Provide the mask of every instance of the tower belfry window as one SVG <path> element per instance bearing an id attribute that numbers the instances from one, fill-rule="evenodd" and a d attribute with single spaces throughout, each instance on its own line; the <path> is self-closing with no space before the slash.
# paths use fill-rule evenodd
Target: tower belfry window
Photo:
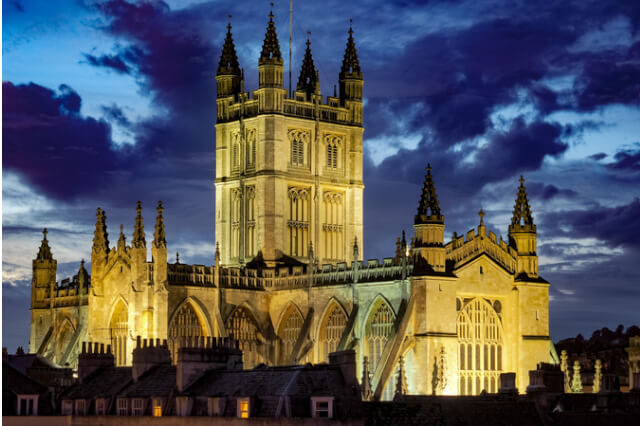
<path id="1" fill-rule="evenodd" d="M 289 138 L 291 146 L 291 164 L 295 166 L 301 166 L 305 165 L 305 146 L 309 139 L 309 132 L 302 130 L 293 130 L 289 132 Z"/>

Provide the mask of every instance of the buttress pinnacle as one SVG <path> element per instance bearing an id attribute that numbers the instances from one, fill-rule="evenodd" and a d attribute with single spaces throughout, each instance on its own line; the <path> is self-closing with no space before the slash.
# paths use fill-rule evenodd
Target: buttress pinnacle
<path id="1" fill-rule="evenodd" d="M 137 213 L 135 223 L 132 243 L 133 247 L 138 248 L 142 248 L 146 247 L 146 243 L 144 229 L 142 213 L 142 206 L 140 201 L 137 202 L 136 211 Z"/>
<path id="2" fill-rule="evenodd" d="M 298 91 L 304 91 L 309 98 L 315 91 L 317 83 L 317 72 L 314 64 L 310 47 L 311 42 L 308 37 L 306 44 L 306 48 L 296 89 Z"/>
<path id="3" fill-rule="evenodd" d="M 163 209 L 162 201 L 158 201 L 157 210 L 157 215 L 154 233 L 154 239 L 153 246 L 156 248 L 166 248 L 166 240 L 164 222 L 163 217 L 163 213 L 164 207 Z"/>

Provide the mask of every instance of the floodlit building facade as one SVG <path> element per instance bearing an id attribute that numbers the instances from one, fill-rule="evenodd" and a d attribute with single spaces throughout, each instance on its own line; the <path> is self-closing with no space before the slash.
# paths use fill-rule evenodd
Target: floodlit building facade
<path id="1" fill-rule="evenodd" d="M 359 246 L 363 240 L 363 77 L 351 27 L 349 31 L 338 84 L 332 96 L 323 97 L 308 40 L 296 90 L 290 95 L 283 82 L 283 59 L 271 14 L 258 64 L 259 86 L 252 93 L 246 92 L 229 25 L 217 73 L 215 266 L 168 263 L 162 203 L 158 203 L 150 251 L 147 246 L 141 204 L 137 206 L 133 236 L 130 245 L 121 229 L 115 248 L 109 245 L 105 210 L 97 209 L 90 273 L 81 265 L 77 277 L 56 284 L 56 263 L 45 234 L 33 267 L 30 352 L 42 354 L 58 364 L 76 365 L 82 341 L 112 345 L 116 366 L 131 365 L 136 335 L 146 339 L 166 339 L 174 364 L 179 349 L 203 337 L 231 337 L 239 341 L 245 369 L 265 363 L 271 366 L 328 362 L 328 353 L 354 348 L 366 398 L 391 399 L 400 364 L 405 368 L 409 394 L 473 394 L 497 392 L 500 372 L 516 372 L 516 386 L 523 392 L 528 384 L 528 371 L 550 358 L 548 283 L 538 275 L 537 233 L 524 184 L 521 178 L 506 242 L 484 227 L 482 211 L 478 227 L 444 242 L 445 217 L 439 205 L 433 171 L 428 167 L 414 222 L 414 236 L 409 243 L 399 238 L 394 257 L 364 262 Z"/>

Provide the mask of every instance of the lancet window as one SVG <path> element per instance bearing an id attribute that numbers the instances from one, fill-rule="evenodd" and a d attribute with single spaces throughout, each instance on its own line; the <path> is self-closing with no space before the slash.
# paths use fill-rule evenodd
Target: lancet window
<path id="1" fill-rule="evenodd" d="M 205 329 L 202 324 L 196 312 L 190 303 L 184 303 L 175 314 L 170 323 L 168 333 L 168 343 L 173 363 L 177 363 L 177 356 L 179 348 L 185 346 L 193 346 L 196 342 L 196 338 L 206 335 Z"/>
<path id="2" fill-rule="evenodd" d="M 289 205 L 289 219 L 287 223 L 288 227 L 290 256 L 305 256 L 307 247 L 309 242 L 309 227 L 310 215 L 309 202 L 310 198 L 309 193 L 309 189 L 305 188 L 290 187 L 288 191 Z"/>
<path id="3" fill-rule="evenodd" d="M 278 357 L 280 364 L 284 365 L 288 361 L 295 363 L 296 360 L 292 358 L 293 351 L 301 330 L 303 322 L 302 316 L 296 308 L 291 305 L 287 311 L 281 322 L 280 329 L 278 333 L 279 339 L 279 353 Z"/>
<path id="4" fill-rule="evenodd" d="M 246 148 L 247 146 L 246 155 L 246 160 L 247 168 L 254 168 L 256 161 L 256 133 L 255 129 L 248 129 L 246 133 Z"/>
<path id="5" fill-rule="evenodd" d="M 246 189 L 247 214 L 246 227 L 246 256 L 255 256 L 256 252 L 255 233 L 256 224 L 255 215 L 255 186 L 247 186 Z"/>
<path id="6" fill-rule="evenodd" d="M 237 172 L 240 168 L 240 160 L 241 158 L 240 133 L 235 131 L 232 135 L 231 148 L 231 166 L 233 170 Z"/>
<path id="7" fill-rule="evenodd" d="M 485 299 L 476 298 L 472 299 L 458 300 L 459 310 L 457 320 L 459 395 L 478 395 L 484 390 L 489 393 L 494 393 L 498 391 L 499 376 L 503 368 L 503 341 L 501 320 L 500 316 L 501 306 L 499 300 L 492 304 Z"/>
<path id="8" fill-rule="evenodd" d="M 375 372 L 378 367 L 382 354 L 390 336 L 392 335 L 395 316 L 389 305 L 385 301 L 380 300 L 376 308 L 372 311 L 369 321 L 365 330 L 365 334 L 367 350 L 370 363 L 370 372 Z M 394 383 L 393 376 L 387 383 L 383 395 L 383 400 L 392 400 L 394 395 Z"/>
<path id="9" fill-rule="evenodd" d="M 326 153 L 326 167 L 329 169 L 337 169 L 339 165 L 339 154 L 340 146 L 342 143 L 342 137 L 335 135 L 325 135 Z"/>
<path id="10" fill-rule="evenodd" d="M 232 188 L 231 193 L 231 256 L 235 258 L 239 256 L 240 245 L 241 221 L 242 197 L 242 188 Z"/>
<path id="11" fill-rule="evenodd" d="M 258 328 L 251 314 L 245 308 L 239 307 L 226 322 L 226 326 L 229 336 L 234 339 L 238 340 L 240 348 L 243 352 L 243 368 L 250 369 L 264 361 L 259 352 L 261 345 L 259 338 Z"/>
<path id="12" fill-rule="evenodd" d="M 305 147 L 309 140 L 309 132 L 301 130 L 290 130 L 289 133 L 289 138 L 291 146 L 291 164 L 297 166 L 301 166 L 305 165 Z"/>
<path id="13" fill-rule="evenodd" d="M 334 303 L 328 312 L 321 326 L 319 339 L 320 343 L 319 348 L 319 362 L 327 362 L 329 354 L 336 351 L 343 334 L 347 321 L 347 316 L 343 309 L 336 303 Z"/>
<path id="14" fill-rule="evenodd" d="M 336 260 L 344 258 L 344 215 L 343 194 L 338 192 L 325 191 L 323 195 L 323 206 L 324 222 L 322 226 L 323 244 L 324 252 L 323 254 L 325 259 L 334 259 Z"/>
<path id="15" fill-rule="evenodd" d="M 119 301 L 117 306 L 112 316 L 109 326 L 109 332 L 113 353 L 115 358 L 116 366 L 122 366 L 126 365 L 127 352 L 128 326 L 128 310 L 122 301 Z"/>

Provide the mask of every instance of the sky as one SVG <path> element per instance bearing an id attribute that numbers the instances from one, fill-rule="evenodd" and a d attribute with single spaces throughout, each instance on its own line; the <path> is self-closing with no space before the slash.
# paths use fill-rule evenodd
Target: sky
<path id="1" fill-rule="evenodd" d="M 350 17 L 364 79 L 364 258 L 392 257 L 402 229 L 410 235 L 427 162 L 431 164 L 445 223 L 446 240 L 479 225 L 479 209 L 486 211 L 484 222 L 491 231 L 506 238 L 520 175 L 524 175 L 537 229 L 541 276 L 550 281 L 550 325 L 553 341 L 602 328 L 638 324 L 640 296 L 640 2 L 619 0 L 508 1 L 452 0 L 433 1 L 297 0 L 294 5 L 293 80 L 295 86 L 308 30 L 324 96 L 333 94 L 344 52 Z M 120 223 L 131 240 L 137 200 L 143 203 L 147 229 L 153 228 L 156 201 L 163 200 L 169 253 L 180 252 L 181 263 L 214 264 L 215 77 L 229 14 L 240 64 L 245 70 L 247 90 L 257 89 L 257 63 L 269 13 L 268 1 L 88 1 L 2 0 L 2 265 L 3 347 L 28 346 L 31 269 L 45 226 L 61 279 L 76 273 L 81 259 L 89 261 L 97 206 L 106 210 L 111 242 L 116 242 Z M 273 9 L 282 51 L 288 48 L 288 1 L 277 0 Z"/>

